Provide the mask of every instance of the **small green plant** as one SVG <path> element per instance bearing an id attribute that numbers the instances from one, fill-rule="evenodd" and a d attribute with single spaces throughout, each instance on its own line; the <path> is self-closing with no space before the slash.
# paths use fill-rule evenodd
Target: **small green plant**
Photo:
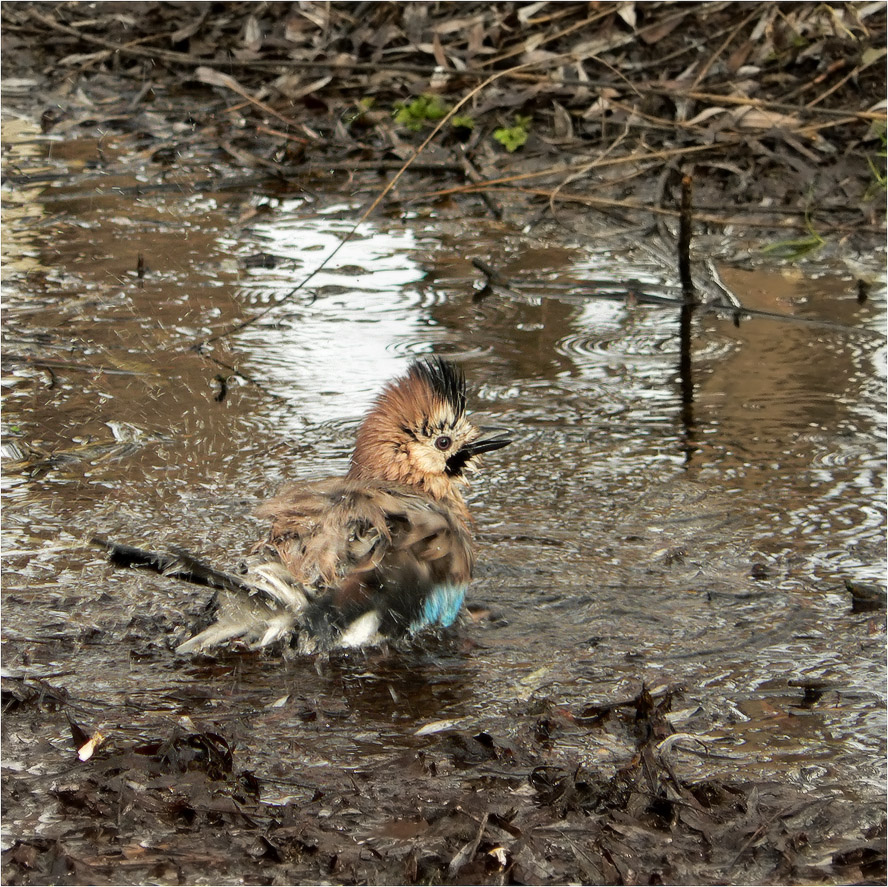
<path id="1" fill-rule="evenodd" d="M 475 125 L 474 119 L 466 115 L 455 115 L 451 120 L 451 125 L 455 128 L 459 128 L 469 130 L 473 130 Z"/>
<path id="2" fill-rule="evenodd" d="M 872 174 L 873 180 L 869 185 L 864 195 L 864 200 L 868 201 L 874 198 L 879 191 L 885 192 L 888 187 L 888 173 L 886 173 L 886 157 L 888 153 L 886 149 L 886 126 L 881 125 L 876 134 L 881 144 L 881 150 L 877 151 L 874 159 L 873 155 L 867 154 L 867 161 Z"/>
<path id="3" fill-rule="evenodd" d="M 807 209 L 804 217 L 808 236 L 780 241 L 768 245 L 763 248 L 764 253 L 772 254 L 779 258 L 795 261 L 819 249 L 826 243 L 825 239 L 814 230 Z"/>
<path id="4" fill-rule="evenodd" d="M 869 165 L 874 179 L 874 184 L 883 190 L 885 190 L 888 183 L 888 177 L 886 177 L 885 162 L 883 161 L 881 171 L 877 166 L 870 155 L 867 159 Z M 884 150 L 876 156 L 884 158 L 887 156 Z"/>
<path id="5" fill-rule="evenodd" d="M 373 109 L 376 100 L 372 97 L 364 97 L 359 100 L 355 106 L 347 111 L 343 115 L 343 121 L 346 125 L 350 125 L 361 118 L 366 113 Z"/>
<path id="6" fill-rule="evenodd" d="M 399 102 L 394 105 L 394 118 L 397 123 L 413 131 L 421 130 L 426 121 L 435 121 L 440 119 L 448 113 L 450 107 L 436 96 L 424 94 L 408 103 Z"/>
<path id="7" fill-rule="evenodd" d="M 515 114 L 515 122 L 513 126 L 508 128 L 501 128 L 494 131 L 493 138 L 501 144 L 511 153 L 518 149 L 526 143 L 529 129 L 532 118 L 529 116 Z"/>

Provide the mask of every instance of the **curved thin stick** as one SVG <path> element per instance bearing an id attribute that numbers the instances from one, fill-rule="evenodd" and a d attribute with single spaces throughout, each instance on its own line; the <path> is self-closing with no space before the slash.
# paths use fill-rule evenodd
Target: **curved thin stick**
<path id="1" fill-rule="evenodd" d="M 204 346 L 225 338 L 251 325 L 291 298 L 308 284 L 311 279 L 327 266 L 344 245 L 351 239 L 359 227 L 371 214 L 394 187 L 404 173 L 420 155 L 435 137 L 444 125 L 474 96 L 496 80 L 526 68 L 539 66 L 539 62 L 529 62 L 493 74 L 465 95 L 438 123 L 429 135 L 397 172 L 352 227 L 345 234 L 336 246 L 308 275 L 305 279 L 280 299 L 254 315 L 192 346 L 197 350 L 201 350 Z M 565 53 L 545 60 L 550 62 L 571 54 Z"/>

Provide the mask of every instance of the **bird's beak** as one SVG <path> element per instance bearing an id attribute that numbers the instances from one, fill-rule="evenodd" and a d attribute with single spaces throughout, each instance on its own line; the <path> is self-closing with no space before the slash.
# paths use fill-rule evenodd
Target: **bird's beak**
<path id="1" fill-rule="evenodd" d="M 479 454 L 499 449 L 511 443 L 511 439 L 503 432 L 497 432 L 492 436 L 482 440 L 477 440 L 463 446 L 447 460 L 446 472 L 453 477 L 461 477 L 464 469 L 472 458 Z"/>
<path id="2" fill-rule="evenodd" d="M 513 442 L 511 438 L 507 437 L 505 432 L 499 432 L 495 436 L 480 440 L 477 440 L 462 447 L 460 452 L 466 454 L 466 459 L 479 454 L 496 450 L 506 446 Z"/>

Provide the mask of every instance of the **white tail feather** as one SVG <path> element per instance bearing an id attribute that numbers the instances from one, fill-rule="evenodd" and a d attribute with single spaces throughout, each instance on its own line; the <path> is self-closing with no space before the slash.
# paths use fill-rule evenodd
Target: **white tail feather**
<path id="1" fill-rule="evenodd" d="M 308 597 L 282 565 L 274 563 L 266 563 L 249 568 L 242 580 L 256 589 L 252 592 L 220 591 L 217 598 L 218 610 L 215 623 L 177 647 L 176 652 L 181 654 L 204 651 L 237 637 L 252 648 L 260 648 L 285 638 L 297 628 L 299 616 L 308 604 Z"/>

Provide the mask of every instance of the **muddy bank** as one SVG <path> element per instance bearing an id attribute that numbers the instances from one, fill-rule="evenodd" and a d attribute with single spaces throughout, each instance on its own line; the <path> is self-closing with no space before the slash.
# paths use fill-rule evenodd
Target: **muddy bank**
<path id="1" fill-rule="evenodd" d="M 433 723 L 398 754 L 372 754 L 355 766 L 323 765 L 258 773 L 239 767 L 238 727 L 228 722 L 202 733 L 185 717 L 159 734 L 131 729 L 127 743 L 115 739 L 86 764 L 52 774 L 10 773 L 5 778 L 4 815 L 28 820 L 44 803 L 44 791 L 54 800 L 53 824 L 38 837 L 20 838 L 4 855 L 5 883 L 461 883 L 714 883 L 878 883 L 884 871 L 884 823 L 849 841 L 862 825 L 853 809 L 776 782 L 685 781 L 673 769 L 673 747 L 696 739 L 673 731 L 667 718 L 676 698 L 662 687 L 655 699 L 644 689 L 637 698 L 573 710 L 550 703 L 514 704 L 508 737 Z M 4 704 L 17 733 L 27 726 L 36 734 L 71 710 L 70 702 L 47 681 L 5 682 Z M 295 702 L 289 695 L 274 703 L 281 725 L 295 717 L 304 733 L 328 729 L 331 718 L 353 730 L 359 745 L 378 741 L 364 735 L 361 710 L 347 689 L 344 697 Z M 603 771 L 578 764 L 565 747 L 603 741 L 635 749 L 616 770 Z M 403 689 L 403 660 L 387 679 Z M 75 746 L 88 740 L 80 725 L 71 723 Z M 226 704 L 250 707 L 250 700 L 237 692 Z M 822 856 L 824 831 L 833 835 L 831 852 Z M 281 795 L 274 803 L 261 800 L 270 788 Z M 817 861 L 811 860 L 811 838 L 820 845 Z M 336 676 L 348 686 L 348 667 Z"/>
<path id="2" fill-rule="evenodd" d="M 412 209 L 457 199 L 464 213 L 521 216 L 520 225 L 554 220 L 588 237 L 615 228 L 662 236 L 677 222 L 676 191 L 682 172 L 695 175 L 697 218 L 713 233 L 746 234 L 783 252 L 812 250 L 833 236 L 858 247 L 883 231 L 885 166 L 885 9 L 878 4 L 850 3 L 841 8 L 770 4 L 566 4 L 356 5 L 221 3 L 212 7 L 151 3 L 126 8 L 102 3 L 87 13 L 73 4 L 15 3 L 3 10 L 4 95 L 26 97 L 46 134 L 102 132 L 93 163 L 114 174 L 113 133 L 129 132 L 154 170 L 134 193 L 175 188 L 270 187 L 272 181 L 292 190 L 331 187 L 369 171 L 390 176 L 441 126 L 387 202 Z M 204 173 L 196 183 L 186 171 L 197 163 Z"/>

